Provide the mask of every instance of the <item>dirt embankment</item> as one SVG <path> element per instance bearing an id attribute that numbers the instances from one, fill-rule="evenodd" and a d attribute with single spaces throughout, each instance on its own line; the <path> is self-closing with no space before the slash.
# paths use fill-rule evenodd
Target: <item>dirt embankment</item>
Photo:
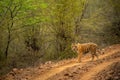
<path id="1" fill-rule="evenodd" d="M 103 48 L 104 54 L 99 55 L 99 59 L 94 61 L 90 61 L 90 56 L 89 54 L 83 57 L 81 63 L 77 63 L 76 60 L 77 59 L 73 59 L 60 61 L 56 63 L 50 61 L 45 63 L 46 64 L 40 64 L 39 66 L 31 68 L 23 69 L 14 69 L 9 73 L 1 78 L 0 80 L 118 80 L 120 79 L 119 75 L 120 77 L 120 46 L 119 44 L 117 45 L 110 46 L 104 49 Z"/>

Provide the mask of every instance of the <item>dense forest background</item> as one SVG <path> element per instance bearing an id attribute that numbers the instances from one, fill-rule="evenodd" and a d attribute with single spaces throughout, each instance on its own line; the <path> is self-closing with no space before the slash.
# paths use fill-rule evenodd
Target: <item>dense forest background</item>
<path id="1" fill-rule="evenodd" d="M 28 66 L 32 66 L 36 63 L 41 63 L 50 60 L 58 60 L 70 58 L 77 56 L 71 50 L 71 43 L 78 42 L 82 43 L 89 42 L 93 42 L 98 44 L 101 48 L 109 45 L 114 44 L 120 43 L 120 0 L 0 0 L 0 74 L 4 74 L 5 73 L 11 69 L 16 67 L 19 68 L 23 68 Z"/>

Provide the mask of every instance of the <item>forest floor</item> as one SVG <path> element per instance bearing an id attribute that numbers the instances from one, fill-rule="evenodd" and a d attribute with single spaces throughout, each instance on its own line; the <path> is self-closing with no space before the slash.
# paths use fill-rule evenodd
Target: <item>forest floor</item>
<path id="1" fill-rule="evenodd" d="M 19 69 L 15 68 L 6 75 L 2 76 L 0 79 L 1 80 L 120 80 L 120 44 L 115 44 L 117 45 L 114 45 L 107 47 L 101 50 L 105 51 L 104 52 L 104 54 L 99 54 L 99 59 L 97 59 L 93 61 L 91 61 L 91 57 L 90 54 L 85 55 L 82 59 L 82 62 L 77 64 L 76 59 L 61 60 L 63 61 L 55 62 L 49 61 L 44 64 L 40 64 L 36 66 L 27 68 L 25 69 Z"/>

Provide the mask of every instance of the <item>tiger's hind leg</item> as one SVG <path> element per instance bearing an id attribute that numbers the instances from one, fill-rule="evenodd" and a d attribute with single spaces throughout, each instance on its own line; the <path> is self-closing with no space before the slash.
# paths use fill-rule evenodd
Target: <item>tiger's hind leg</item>
<path id="1" fill-rule="evenodd" d="M 98 54 L 95 53 L 94 55 L 95 55 L 97 59 L 99 59 Z"/>

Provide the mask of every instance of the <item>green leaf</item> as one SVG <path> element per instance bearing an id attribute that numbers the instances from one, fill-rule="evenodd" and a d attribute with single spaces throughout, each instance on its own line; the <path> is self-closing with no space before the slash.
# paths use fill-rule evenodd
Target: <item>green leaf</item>
<path id="1" fill-rule="evenodd" d="M 49 6 L 45 3 L 41 3 L 40 6 L 42 8 L 47 8 Z"/>

